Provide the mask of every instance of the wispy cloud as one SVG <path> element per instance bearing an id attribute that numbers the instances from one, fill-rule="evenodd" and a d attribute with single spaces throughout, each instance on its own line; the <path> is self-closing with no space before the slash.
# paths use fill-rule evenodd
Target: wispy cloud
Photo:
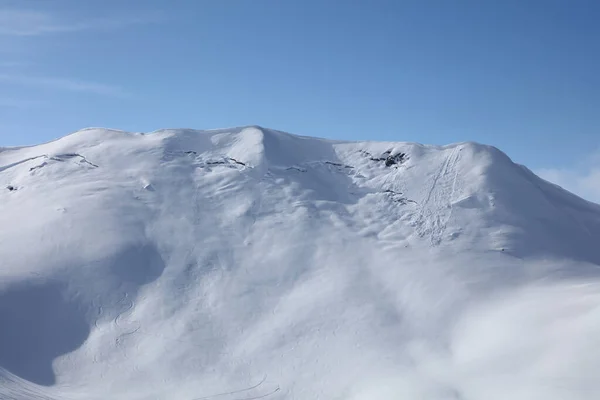
<path id="1" fill-rule="evenodd" d="M 0 108 L 8 108 L 25 109 L 30 108 L 37 107 L 45 103 L 41 101 L 32 100 L 28 100 L 11 98 L 0 98 Z"/>
<path id="2" fill-rule="evenodd" d="M 571 168 L 546 168 L 535 171 L 539 176 L 564 188 L 588 200 L 598 203 L 600 203 L 600 150 L 589 157 L 582 163 Z"/>
<path id="3" fill-rule="evenodd" d="M 26 66 L 27 64 L 27 63 L 15 61 L 0 61 L 0 68 L 9 68 Z"/>
<path id="4" fill-rule="evenodd" d="M 59 90 L 75 92 L 82 92 L 100 95 L 122 97 L 127 96 L 127 94 L 121 87 L 100 83 L 63 78 L 47 77 L 37 77 L 18 75 L 4 74 L 0 74 L 0 82 L 16 85 L 30 86 L 35 87 L 49 88 Z"/>
<path id="5" fill-rule="evenodd" d="M 139 16 L 69 21 L 46 12 L 16 9 L 0 9 L 0 35 L 19 36 L 32 36 L 92 30 L 111 30 L 125 28 L 134 25 L 146 24 L 159 22 L 162 18 L 156 14 L 148 14 Z"/>

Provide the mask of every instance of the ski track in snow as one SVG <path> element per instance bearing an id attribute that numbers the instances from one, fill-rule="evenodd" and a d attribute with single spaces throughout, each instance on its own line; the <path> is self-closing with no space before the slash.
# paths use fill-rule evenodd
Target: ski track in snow
<path id="1" fill-rule="evenodd" d="M 121 327 L 119 322 L 123 315 L 127 313 L 132 310 L 135 306 L 134 301 L 130 299 L 128 299 L 129 296 L 127 292 L 125 292 L 122 299 L 119 302 L 119 304 L 123 303 L 124 301 L 128 301 L 128 304 L 126 309 L 118 313 L 118 315 L 114 318 L 114 322 L 115 326 L 119 328 Z"/>
<path id="2" fill-rule="evenodd" d="M 594 400 L 600 397 L 596 374 L 600 367 L 597 339 L 600 334 L 600 270 L 600 208 L 518 170 L 511 161 L 485 146 L 466 143 L 441 147 L 402 143 L 340 142 L 295 136 L 254 126 L 210 131 L 164 130 L 144 135 L 92 128 L 40 146 L 0 151 L 0 181 L 26 190 L 0 190 L 0 255 L 0 399 L 21 400 L 270 400 L 411 400 Z M 494 196 L 494 208 L 478 200 Z M 393 155 L 399 164 L 384 162 Z"/>
<path id="3" fill-rule="evenodd" d="M 234 400 L 250 400 L 264 398 L 272 395 L 278 392 L 281 389 L 278 387 L 271 391 L 263 394 L 251 397 L 246 397 L 242 398 L 237 395 L 253 391 L 262 387 L 262 385 L 267 381 L 267 376 L 265 375 L 262 380 L 255 385 L 246 388 L 233 391 L 225 392 L 202 397 L 195 398 L 191 400 L 210 400 L 216 398 L 231 397 L 236 396 Z"/>
<path id="4" fill-rule="evenodd" d="M 419 211 L 416 221 L 416 230 L 419 237 L 429 237 L 431 246 L 437 246 L 442 242 L 447 224 L 452 215 L 452 203 L 458 177 L 458 172 L 455 166 L 459 163 L 461 147 L 455 146 L 439 168 L 428 186 L 427 194 L 422 204 L 420 204 Z"/>

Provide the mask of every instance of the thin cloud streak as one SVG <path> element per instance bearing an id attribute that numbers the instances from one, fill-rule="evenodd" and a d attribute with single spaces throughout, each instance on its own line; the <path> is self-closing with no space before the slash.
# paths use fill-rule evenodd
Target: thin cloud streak
<path id="1" fill-rule="evenodd" d="M 136 25 L 148 24 L 160 22 L 163 19 L 157 14 L 150 14 L 138 16 L 97 19 L 78 21 L 64 21 L 57 18 L 52 14 L 36 11 L 12 9 L 0 9 L 0 35 L 15 36 L 37 36 L 47 34 L 56 34 L 91 30 L 100 31 L 107 31 L 125 28 Z"/>
<path id="2" fill-rule="evenodd" d="M 27 66 L 28 64 L 23 62 L 11 61 L 0 61 L 0 68 L 10 68 Z"/>
<path id="3" fill-rule="evenodd" d="M 9 98 L 0 98 L 0 108 L 26 109 L 37 107 L 45 104 L 45 102 L 32 100 L 28 100 Z"/>
<path id="4" fill-rule="evenodd" d="M 48 88 L 52 89 L 75 92 L 82 92 L 100 95 L 118 97 L 125 97 L 129 95 L 121 88 L 116 86 L 99 83 L 62 78 L 44 77 L 36 77 L 5 74 L 0 74 L 0 82 L 17 85 Z"/>

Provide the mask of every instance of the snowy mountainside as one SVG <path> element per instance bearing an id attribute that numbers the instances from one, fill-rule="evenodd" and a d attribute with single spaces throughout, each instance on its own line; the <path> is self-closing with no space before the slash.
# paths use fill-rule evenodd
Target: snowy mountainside
<path id="1" fill-rule="evenodd" d="M 600 261 L 600 208 L 544 181 L 494 148 L 474 143 L 432 146 L 411 143 L 347 142 L 301 137 L 254 126 L 210 131 L 163 130 L 147 134 L 88 128 L 44 145 L 0 150 L 0 397 L 10 399 L 354 399 L 591 399 L 600 396 L 594 373 L 600 365 L 594 345 L 600 331 L 598 277 Z"/>

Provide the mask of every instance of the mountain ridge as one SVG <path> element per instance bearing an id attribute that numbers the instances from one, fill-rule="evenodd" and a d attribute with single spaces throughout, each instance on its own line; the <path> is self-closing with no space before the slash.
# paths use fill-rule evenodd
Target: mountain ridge
<path id="1" fill-rule="evenodd" d="M 582 361 L 590 349 L 571 348 L 564 362 L 564 343 L 591 341 L 598 334 L 593 309 L 600 303 L 592 292 L 600 263 L 600 208 L 542 180 L 494 147 L 469 142 L 437 147 L 403 142 L 351 142 L 296 136 L 255 126 L 205 131 L 166 129 L 146 134 L 90 128 L 46 144 L 0 152 L 0 244 L 0 363 L 0 395 L 9 399 L 192 399 L 196 398 L 345 399 L 353 400 L 409 398 L 446 399 L 562 398 L 543 384 L 521 383 L 519 376 L 542 375 L 552 381 L 577 369 L 581 379 L 592 379 L 597 360 Z M 544 338 L 524 356 L 516 338 Z M 593 399 L 578 391 L 582 384 L 572 384 L 569 399 Z M 561 330 L 557 337 L 549 326 L 580 327 L 577 335 Z M 479 378 L 493 383 L 481 386 Z"/>

